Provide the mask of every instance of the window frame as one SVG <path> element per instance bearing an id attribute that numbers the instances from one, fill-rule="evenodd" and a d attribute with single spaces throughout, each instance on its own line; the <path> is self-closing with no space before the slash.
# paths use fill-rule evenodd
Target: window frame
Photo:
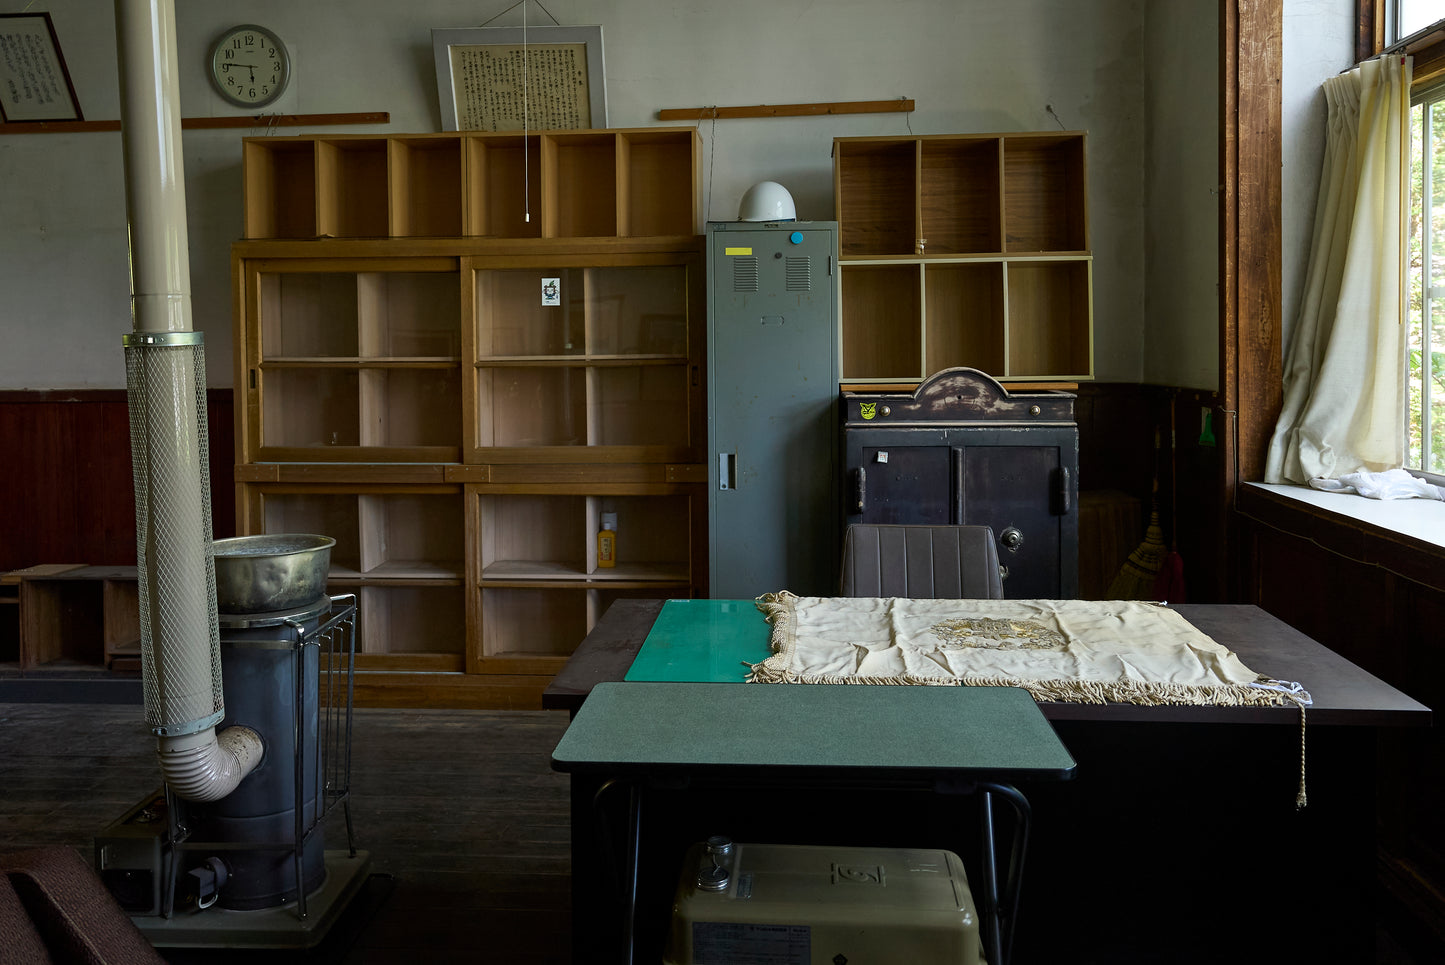
<path id="1" fill-rule="evenodd" d="M 1408 336 L 1413 337 L 1418 329 L 1421 342 L 1422 358 L 1420 371 L 1409 373 L 1409 391 L 1413 397 L 1418 382 L 1420 396 L 1419 465 L 1405 465 L 1407 470 L 1437 485 L 1445 484 L 1440 473 L 1429 467 L 1445 465 L 1445 451 L 1431 451 L 1433 415 L 1445 402 L 1445 389 L 1438 394 L 1430 390 L 1433 379 L 1431 326 L 1436 314 L 1434 303 L 1445 303 L 1445 290 L 1433 295 L 1431 291 L 1445 288 L 1431 283 L 1445 265 L 1445 252 L 1437 251 L 1433 242 L 1436 234 L 1429 212 L 1439 204 L 1436 200 L 1445 192 L 1445 184 L 1437 184 L 1431 176 L 1432 168 L 1431 159 L 1445 135 L 1445 125 L 1432 124 L 1431 117 L 1440 113 L 1431 109 L 1435 105 L 1445 106 L 1445 83 L 1437 82 L 1422 89 L 1412 84 L 1411 110 L 1421 110 L 1419 144 L 1412 143 L 1411 164 L 1419 163 L 1422 169 L 1419 182 L 1421 214 L 1418 231 L 1420 248 L 1420 303 L 1418 309 L 1410 300 L 1407 281 L 1406 320 Z M 1413 175 L 1411 181 L 1412 207 L 1417 184 Z M 1437 215 L 1436 224 L 1445 215 Z M 1437 320 L 1434 325 L 1445 324 Z"/>

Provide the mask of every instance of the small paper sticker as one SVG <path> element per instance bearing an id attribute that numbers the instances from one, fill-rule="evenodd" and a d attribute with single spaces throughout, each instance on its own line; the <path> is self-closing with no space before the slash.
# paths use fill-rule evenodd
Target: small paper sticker
<path id="1" fill-rule="evenodd" d="M 748 256 L 752 255 L 753 251 L 752 247 L 725 247 L 724 254 L 727 256 Z"/>
<path id="2" fill-rule="evenodd" d="M 560 277 L 542 278 L 542 306 L 560 306 Z"/>
<path id="3" fill-rule="evenodd" d="M 865 402 L 860 404 L 860 412 L 862 419 L 867 420 L 875 419 L 877 403 Z"/>

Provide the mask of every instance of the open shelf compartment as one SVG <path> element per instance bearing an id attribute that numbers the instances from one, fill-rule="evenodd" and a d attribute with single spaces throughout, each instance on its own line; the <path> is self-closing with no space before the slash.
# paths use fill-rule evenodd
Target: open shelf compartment
<path id="1" fill-rule="evenodd" d="M 985 372 L 1003 372 L 1005 367 L 1005 327 L 1004 266 L 999 262 L 960 262 L 956 263 L 929 263 L 924 265 L 926 372 L 933 373 L 954 366 L 973 367 Z"/>
<path id="2" fill-rule="evenodd" d="M 918 379 L 924 376 L 920 322 L 922 301 L 920 265 L 913 263 L 850 265 L 841 273 L 841 302 L 842 378 Z"/>
<path id="3" fill-rule="evenodd" d="M 918 142 L 914 139 L 862 139 L 835 139 L 835 205 L 839 222 L 839 247 L 841 256 L 908 255 L 917 253 L 919 235 L 918 202 Z"/>
<path id="4" fill-rule="evenodd" d="M 390 201 L 390 234 L 395 237 L 458 237 L 463 235 L 464 187 L 463 141 L 457 136 L 418 136 L 393 138 L 389 141 Z"/>
<path id="5" fill-rule="evenodd" d="M 690 501 L 688 495 L 582 495 L 478 493 L 476 499 L 480 571 L 482 584 L 550 582 L 592 582 L 672 585 L 685 588 L 690 580 L 688 540 L 678 536 L 691 532 Z M 596 537 L 604 511 L 617 514 L 617 564 L 612 567 L 598 567 Z"/>
<path id="6" fill-rule="evenodd" d="M 506 238 L 540 238 L 542 234 L 542 156 L 540 135 L 480 135 L 467 137 L 465 155 L 466 173 L 464 232 L 471 236 Z"/>
<path id="7" fill-rule="evenodd" d="M 1081 252 L 1088 249 L 1086 206 L 1085 202 L 1086 182 L 1083 139 L 1078 135 L 1006 137 L 1003 142 L 1004 162 L 1004 193 L 1003 204 L 1007 252 L 1014 253 L 1055 252 Z"/>
<path id="8" fill-rule="evenodd" d="M 249 238 L 276 238 L 307 239 L 317 237 L 317 178 L 315 141 L 305 137 L 280 137 L 262 139 L 250 138 L 243 140 L 244 196 L 244 237 Z"/>
<path id="9" fill-rule="evenodd" d="M 1010 262 L 1007 266 L 1008 330 L 1008 356 L 1007 375 L 1016 378 L 1058 375 L 1093 378 L 1092 352 L 1091 279 L 1088 259 L 1066 261 Z"/>

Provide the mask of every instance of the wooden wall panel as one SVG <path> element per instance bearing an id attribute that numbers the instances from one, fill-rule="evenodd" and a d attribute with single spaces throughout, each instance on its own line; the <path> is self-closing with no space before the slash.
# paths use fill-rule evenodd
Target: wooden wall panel
<path id="1" fill-rule="evenodd" d="M 1241 486 L 1239 504 L 1249 599 L 1439 713 L 1445 710 L 1445 648 L 1441 645 L 1445 614 L 1445 550 L 1320 511 L 1255 488 Z M 1411 944 L 1440 949 L 1445 941 L 1445 829 L 1438 817 L 1445 805 L 1445 733 L 1434 727 L 1406 733 L 1387 732 L 1379 734 L 1377 802 L 1380 843 L 1380 881 L 1390 901 L 1386 910 Z"/>
<path id="2" fill-rule="evenodd" d="M 133 565 L 136 559 L 135 518 L 128 412 L 124 391 L 76 391 L 0 392 L 0 505 L 8 508 L 0 517 L 0 572 L 45 563 L 69 562 L 103 565 Z M 221 538 L 235 534 L 233 471 L 234 443 L 231 392 L 219 391 L 209 393 L 210 477 L 214 536 Z"/>

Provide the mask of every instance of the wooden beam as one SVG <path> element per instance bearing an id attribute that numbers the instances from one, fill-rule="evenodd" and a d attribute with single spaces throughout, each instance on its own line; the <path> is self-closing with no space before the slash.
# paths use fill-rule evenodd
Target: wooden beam
<path id="1" fill-rule="evenodd" d="M 726 118 L 786 117 L 863 113 L 910 112 L 914 111 L 914 102 L 911 98 L 879 101 L 816 103 L 780 105 L 764 105 L 741 107 L 709 107 L 678 109 L 662 109 L 658 111 L 658 120 L 692 120 Z"/>
<path id="2" fill-rule="evenodd" d="M 290 115 L 286 114 L 182 118 L 181 129 L 201 129 L 303 127 L 334 125 L 375 124 L 390 123 L 389 112 L 367 112 Z M 0 134 L 112 132 L 121 130 L 121 120 L 102 120 L 98 121 L 63 121 L 0 123 Z"/>
<path id="3" fill-rule="evenodd" d="M 1223 195 L 1220 211 L 1220 392 L 1223 423 L 1215 429 L 1220 457 L 1218 482 L 1223 506 L 1235 511 L 1241 482 L 1262 479 L 1269 441 L 1282 403 L 1282 246 L 1281 201 L 1282 114 L 1281 91 L 1283 0 L 1222 0 L 1220 42 L 1220 165 Z M 1240 543 L 1238 515 L 1231 514 L 1224 540 L 1235 548 L 1233 574 L 1220 574 L 1215 588 L 1219 599 L 1254 600 L 1246 583 L 1253 565 Z"/>

